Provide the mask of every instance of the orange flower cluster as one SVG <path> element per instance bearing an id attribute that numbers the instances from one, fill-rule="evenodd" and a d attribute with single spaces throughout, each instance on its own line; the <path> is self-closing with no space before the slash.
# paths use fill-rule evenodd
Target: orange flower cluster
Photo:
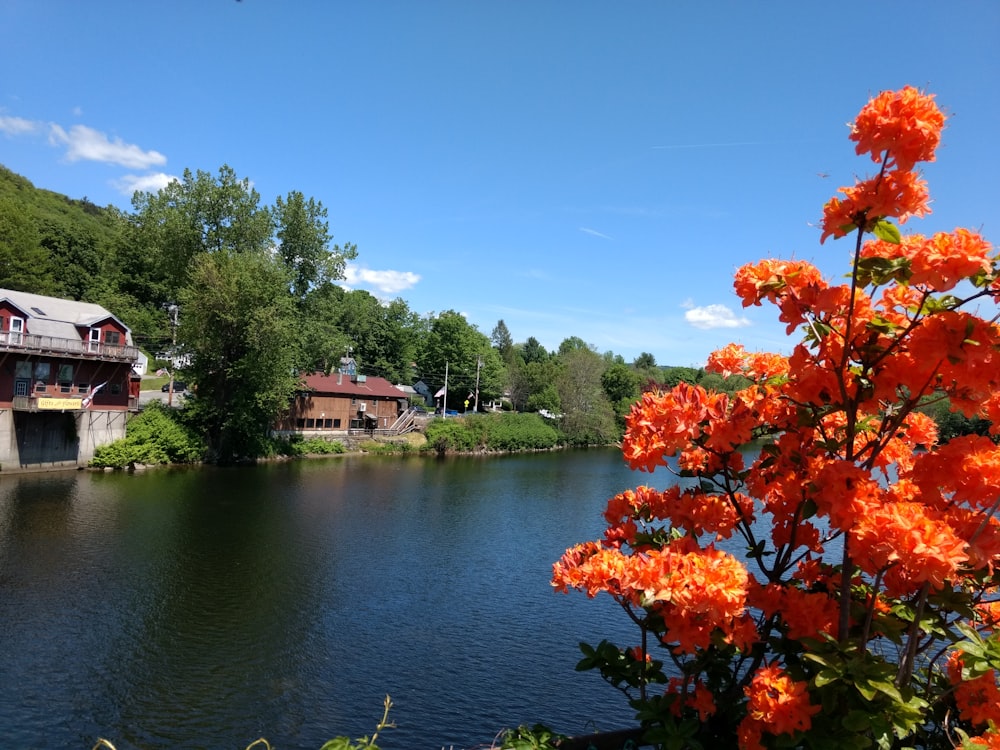
<path id="1" fill-rule="evenodd" d="M 661 548 L 630 555 L 612 547 L 605 547 L 593 542 L 581 544 L 568 550 L 553 567 L 553 585 L 560 593 L 572 588 L 585 591 L 591 597 L 605 591 L 620 601 L 635 607 L 654 607 L 667 619 L 678 624 L 669 632 L 669 643 L 676 644 L 677 652 L 690 653 L 708 646 L 717 630 L 724 638 L 742 643 L 746 640 L 745 609 L 749 576 L 744 566 L 736 558 L 711 546 L 700 548 L 689 538 L 684 537 Z"/>
<path id="2" fill-rule="evenodd" d="M 884 91 L 870 101 L 859 113 L 853 125 L 850 138 L 857 143 L 856 150 L 857 155 L 869 154 L 874 162 L 879 163 L 885 159 L 887 164 L 901 170 L 911 170 L 918 161 L 935 161 L 935 154 L 945 122 L 945 117 L 934 101 L 934 96 L 922 93 L 914 87 L 907 86 L 898 91 Z"/>
<path id="3" fill-rule="evenodd" d="M 820 706 L 811 704 L 806 683 L 794 681 L 780 666 L 772 665 L 760 668 L 745 689 L 745 693 L 748 698 L 747 715 L 738 728 L 740 747 L 749 750 L 764 750 L 761 741 L 764 732 L 773 735 L 790 734 L 807 731 L 811 726 L 813 716 L 821 710 Z"/>
<path id="4" fill-rule="evenodd" d="M 840 190 L 844 197 L 831 199 L 824 207 L 821 242 L 831 235 L 838 239 L 859 228 L 863 232 L 871 231 L 880 219 L 896 216 L 902 224 L 911 216 L 923 216 L 930 212 L 927 185 L 912 171 L 917 162 L 934 160 L 945 118 L 934 102 L 933 98 L 909 86 L 897 92 L 883 92 L 862 109 L 855 121 L 851 134 L 858 154 L 870 154 L 874 162 L 883 164 L 882 171 L 875 177 Z"/>
<path id="5" fill-rule="evenodd" d="M 960 227 L 951 233 L 939 232 L 929 238 L 916 234 L 902 237 L 898 244 L 878 239 L 865 241 L 861 253 L 862 258 L 877 258 L 892 261 L 900 259 L 905 260 L 907 270 L 905 278 L 909 286 L 919 286 L 939 292 L 950 291 L 962 280 L 980 274 L 988 274 L 992 269 L 991 244 L 980 235 Z M 906 289 L 898 286 L 895 291 Z"/>
<path id="6" fill-rule="evenodd" d="M 644 395 L 628 414 L 622 450 L 629 467 L 653 473 L 675 456 L 682 482 L 663 491 L 644 486 L 618 494 L 607 503 L 605 538 L 571 548 L 554 567 L 553 584 L 560 591 L 608 592 L 659 639 L 684 666 L 685 682 L 670 685 L 671 711 L 705 720 L 710 703 L 686 692 L 699 674 L 715 687 L 721 667 L 710 658 L 731 658 L 732 684 L 745 692 L 746 716 L 737 729 L 741 748 L 761 748 L 776 736 L 842 726 L 836 717 L 817 716 L 820 700 L 864 712 L 873 705 L 860 688 L 856 704 L 840 683 L 834 700 L 816 675 L 822 665 L 863 649 L 875 660 L 912 641 L 926 654 L 929 637 L 911 615 L 919 610 L 946 629 L 974 615 L 983 637 L 992 637 L 1000 618 L 1000 446 L 987 436 L 958 437 L 941 446 L 935 421 L 918 409 L 947 397 L 953 411 L 990 418 L 992 435 L 1000 435 L 1000 325 L 964 309 L 979 300 L 1000 302 L 1000 262 L 986 238 L 965 229 L 895 239 L 881 220 L 925 215 L 930 208 L 926 185 L 912 169 L 917 162 L 933 160 L 945 119 L 931 97 L 909 87 L 874 98 L 858 116 L 850 137 L 883 168 L 877 176 L 843 190 L 825 206 L 822 240 L 857 230 L 859 241 L 850 283 L 832 284 L 810 262 L 769 259 L 745 265 L 736 272 L 734 287 L 744 306 L 774 304 L 789 333 L 798 330 L 804 339 L 787 355 L 754 352 L 734 343 L 709 355 L 708 371 L 748 378 L 750 385 L 726 394 L 688 383 Z M 913 669 L 912 691 L 942 684 L 941 669 L 953 677 L 955 703 L 965 720 L 980 726 L 1000 721 L 1000 698 L 994 673 L 960 681 L 961 664 L 932 662 L 894 665 L 902 682 Z M 756 671 L 742 655 L 761 649 L 778 660 Z M 722 546 L 745 555 L 755 566 L 754 575 Z M 861 243 L 863 233 L 875 230 L 884 238 Z M 805 675 L 796 682 L 778 663 Z M 927 700 L 949 701 L 951 692 L 940 692 Z M 913 730 L 937 715 L 930 709 Z"/>
<path id="7" fill-rule="evenodd" d="M 896 217 L 903 224 L 912 216 L 923 217 L 930 212 L 930 200 L 926 182 L 912 172 L 890 171 L 873 178 L 858 182 L 853 186 L 840 188 L 843 198 L 831 198 L 825 206 L 822 227 L 821 244 L 831 235 L 838 239 L 859 228 L 863 231 L 872 231 L 877 221 L 887 217 Z"/>
<path id="8" fill-rule="evenodd" d="M 691 689 L 690 681 L 675 677 L 669 680 L 665 694 L 674 698 L 671 702 L 671 712 L 676 716 L 680 716 L 685 708 L 694 710 L 703 723 L 717 711 L 713 694 L 704 684 L 701 680 L 694 681 L 693 689 Z"/>
<path id="9" fill-rule="evenodd" d="M 985 726 L 991 722 L 997 727 L 1000 727 L 1000 689 L 997 672 L 993 669 L 973 678 L 963 677 L 963 660 L 960 652 L 955 651 L 950 654 L 947 666 L 947 673 L 955 691 L 955 702 L 959 710 L 961 718 L 976 726 Z"/>

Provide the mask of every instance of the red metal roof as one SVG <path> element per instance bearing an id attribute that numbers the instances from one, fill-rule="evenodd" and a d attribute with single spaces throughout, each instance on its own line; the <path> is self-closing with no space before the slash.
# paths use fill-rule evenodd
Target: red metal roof
<path id="1" fill-rule="evenodd" d="M 407 398 L 407 394 L 383 378 L 367 376 L 363 382 L 353 381 L 350 375 L 335 373 L 328 375 L 314 373 L 302 377 L 302 382 L 307 390 L 311 390 L 318 394 L 347 395 L 365 398 L 379 397 L 392 399 Z"/>

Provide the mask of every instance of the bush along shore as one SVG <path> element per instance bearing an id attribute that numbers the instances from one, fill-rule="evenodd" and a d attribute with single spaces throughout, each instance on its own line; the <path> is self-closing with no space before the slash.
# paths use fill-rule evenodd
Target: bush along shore
<path id="1" fill-rule="evenodd" d="M 431 420 L 424 430 L 397 438 L 381 439 L 365 436 L 337 439 L 292 437 L 273 437 L 267 444 L 268 450 L 264 455 L 248 458 L 247 462 L 311 456 L 325 456 L 357 452 L 376 454 L 429 454 L 438 455 L 525 452 L 557 449 L 568 445 L 566 438 L 553 422 L 533 413 L 492 413 Z M 207 447 L 197 431 L 186 423 L 184 410 L 170 408 L 154 401 L 128 423 L 125 438 L 97 448 L 89 467 L 99 469 L 133 469 L 143 466 L 196 464 L 206 459 Z"/>

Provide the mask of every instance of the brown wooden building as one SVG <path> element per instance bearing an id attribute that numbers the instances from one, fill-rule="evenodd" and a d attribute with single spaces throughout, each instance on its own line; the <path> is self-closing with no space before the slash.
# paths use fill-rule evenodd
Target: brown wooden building
<path id="1" fill-rule="evenodd" d="M 329 374 L 312 374 L 303 376 L 301 387 L 296 393 L 287 414 L 278 424 L 275 431 L 280 434 L 298 434 L 308 437 L 339 436 L 364 433 L 399 434 L 408 430 L 412 425 L 412 417 L 407 394 L 383 378 L 340 372 Z"/>
<path id="2" fill-rule="evenodd" d="M 138 407 L 138 394 L 130 386 L 133 365 L 139 356 L 128 327 L 100 305 L 0 289 L 0 471 L 56 468 L 86 464 L 96 446 L 124 437 L 127 411 Z"/>

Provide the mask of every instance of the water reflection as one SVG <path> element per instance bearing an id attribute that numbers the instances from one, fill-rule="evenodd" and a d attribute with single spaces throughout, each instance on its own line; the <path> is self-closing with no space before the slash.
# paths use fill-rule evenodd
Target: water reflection
<path id="1" fill-rule="evenodd" d="M 466 747 L 489 742 L 501 727 L 543 721 L 569 733 L 626 726 L 631 718 L 624 701 L 594 675 L 574 673 L 578 641 L 614 637 L 629 641 L 628 627 L 611 603 L 554 595 L 548 584 L 552 564 L 570 544 L 601 534 L 600 512 L 608 496 L 648 476 L 632 476 L 614 450 L 547 455 L 445 460 L 351 457 L 224 470 L 158 471 L 140 475 L 62 474 L 0 479 L 0 652 L 2 745 L 13 747 L 90 747 L 100 735 L 125 748 L 242 747 L 262 735 L 284 750 L 319 747 L 334 734 L 370 734 L 386 693 L 392 694 L 397 728 L 384 736 L 385 748 Z"/>

